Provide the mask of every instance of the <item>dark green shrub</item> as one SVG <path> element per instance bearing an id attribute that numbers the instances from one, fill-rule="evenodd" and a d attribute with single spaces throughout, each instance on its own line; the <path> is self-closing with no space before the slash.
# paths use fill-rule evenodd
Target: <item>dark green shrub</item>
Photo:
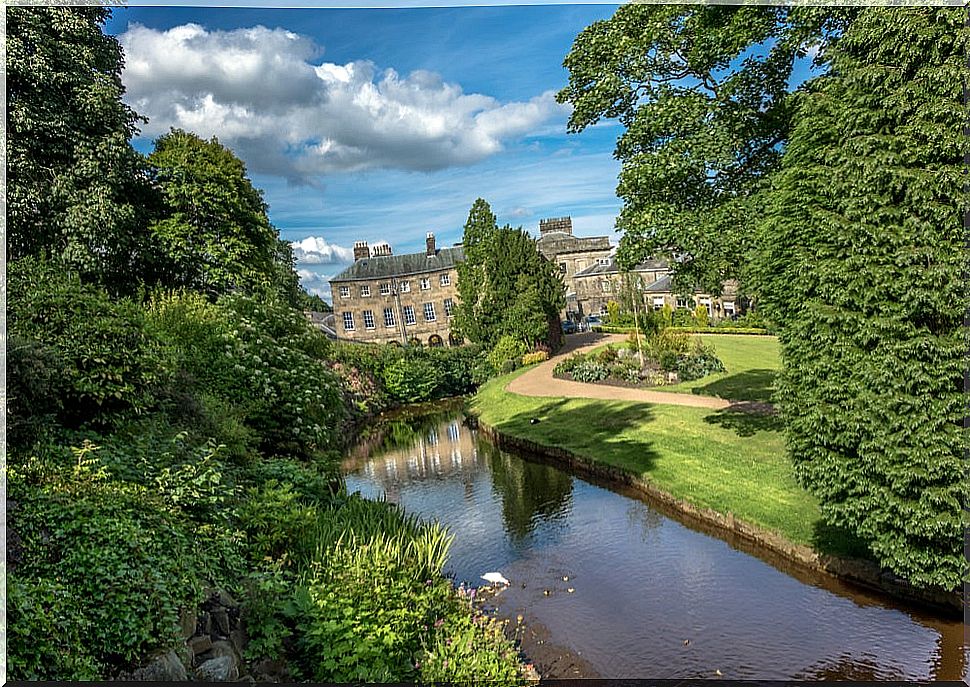
<path id="1" fill-rule="evenodd" d="M 15 334 L 8 337 L 7 352 L 7 438 L 10 446 L 16 448 L 25 446 L 56 425 L 56 419 L 62 408 L 62 396 L 64 373 L 59 357 L 49 348 L 35 341 L 25 340 Z"/>
<path id="2" fill-rule="evenodd" d="M 119 414 L 144 412 L 154 404 L 154 390 L 168 373 L 159 344 L 148 334 L 143 312 L 139 306 L 126 299 L 113 299 L 101 288 L 81 283 L 77 277 L 42 260 L 25 258 L 9 264 L 8 332 L 19 343 L 17 366 L 11 370 L 17 377 L 11 380 L 11 390 L 36 394 L 41 408 L 55 408 L 61 422 L 72 428 L 91 421 L 106 423 L 117 420 Z M 48 369 L 56 358 L 56 368 Z M 26 361 L 20 353 L 28 354 Z"/>
<path id="3" fill-rule="evenodd" d="M 78 655 L 86 670 L 91 664 L 86 655 L 107 672 L 125 668 L 154 649 L 172 647 L 178 640 L 180 608 L 195 606 L 200 601 L 202 580 L 218 566 L 208 566 L 201 551 L 211 543 L 197 538 L 192 526 L 159 497 L 141 485 L 111 481 L 92 446 L 73 450 L 47 451 L 8 468 L 9 495 L 18 505 L 15 526 L 24 553 L 16 571 L 27 584 L 24 590 L 69 590 L 70 597 L 59 595 L 60 602 L 45 606 L 53 616 L 35 622 L 57 624 L 63 636 L 80 637 Z M 8 645 L 9 655 L 24 657 L 25 665 L 36 662 L 28 658 L 34 649 L 19 644 L 28 630 L 19 626 Z M 54 644 L 50 662 L 60 661 Z"/>
<path id="4" fill-rule="evenodd" d="M 64 583 L 51 578 L 35 579 L 22 579 L 18 573 L 10 572 L 6 581 L 7 641 L 7 676 L 13 680 L 30 680 L 85 681 L 98 679 L 102 673 L 101 662 L 90 653 L 87 640 L 91 625 L 74 590 Z"/>

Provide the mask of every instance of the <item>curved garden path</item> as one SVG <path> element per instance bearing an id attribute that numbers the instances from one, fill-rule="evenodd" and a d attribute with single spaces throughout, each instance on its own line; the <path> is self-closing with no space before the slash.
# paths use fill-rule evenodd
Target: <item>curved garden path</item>
<path id="1" fill-rule="evenodd" d="M 716 397 L 594 384 L 558 379 L 553 376 L 553 369 L 563 357 L 575 352 L 613 343 L 621 343 L 627 339 L 625 335 L 591 333 L 581 333 L 567 336 L 565 345 L 558 354 L 509 382 L 505 389 L 509 392 L 527 396 L 544 397 L 586 398 L 608 400 L 615 400 L 677 405 L 717 409 L 736 408 L 738 403 Z"/>

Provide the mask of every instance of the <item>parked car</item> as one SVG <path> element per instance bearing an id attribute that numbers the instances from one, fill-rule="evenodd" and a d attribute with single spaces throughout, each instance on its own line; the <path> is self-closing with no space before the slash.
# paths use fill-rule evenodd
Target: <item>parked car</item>
<path id="1" fill-rule="evenodd" d="M 586 319 L 586 326 L 588 330 L 591 330 L 593 327 L 602 326 L 603 324 L 602 320 L 596 316 L 588 316 Z"/>
<path id="2" fill-rule="evenodd" d="M 562 330 L 564 334 L 572 334 L 578 332 L 578 327 L 576 323 L 571 320 L 566 320 L 562 322 Z"/>

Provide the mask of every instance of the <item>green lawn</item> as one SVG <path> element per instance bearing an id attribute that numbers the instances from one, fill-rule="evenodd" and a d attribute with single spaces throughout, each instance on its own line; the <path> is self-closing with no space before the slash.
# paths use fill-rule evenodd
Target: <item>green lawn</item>
<path id="1" fill-rule="evenodd" d="M 537 398 L 508 393 L 503 387 L 525 369 L 488 381 L 470 402 L 471 410 L 485 423 L 504 433 L 545 445 L 564 448 L 583 458 L 619 467 L 649 480 L 665 491 L 697 506 L 710 508 L 778 532 L 793 542 L 814 546 L 817 550 L 838 554 L 858 553 L 846 536 L 820 527 L 817 501 L 794 481 L 777 416 L 676 406 L 587 399 Z M 531 418 L 539 418 L 539 423 L 530 424 Z"/>
<path id="2" fill-rule="evenodd" d="M 720 335 L 699 335 L 705 343 L 712 346 L 726 368 L 725 372 L 709 375 L 700 379 L 669 386 L 657 387 L 658 391 L 689 393 L 713 396 L 731 400 L 746 401 L 770 401 L 775 388 L 775 376 L 781 366 L 779 342 L 775 336 Z"/>

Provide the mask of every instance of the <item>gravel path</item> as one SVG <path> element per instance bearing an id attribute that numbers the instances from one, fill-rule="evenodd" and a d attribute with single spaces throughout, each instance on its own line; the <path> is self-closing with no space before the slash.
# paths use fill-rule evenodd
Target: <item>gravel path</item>
<path id="1" fill-rule="evenodd" d="M 714 397 L 708 396 L 591 384 L 560 379 L 553 377 L 553 369 L 562 358 L 576 352 L 611 343 L 620 343 L 626 340 L 626 335 L 590 333 L 582 333 L 567 336 L 565 346 L 558 354 L 511 381 L 506 387 L 507 391 L 525 396 L 542 397 L 586 398 L 677 405 L 715 409 L 738 408 L 738 403 Z"/>

